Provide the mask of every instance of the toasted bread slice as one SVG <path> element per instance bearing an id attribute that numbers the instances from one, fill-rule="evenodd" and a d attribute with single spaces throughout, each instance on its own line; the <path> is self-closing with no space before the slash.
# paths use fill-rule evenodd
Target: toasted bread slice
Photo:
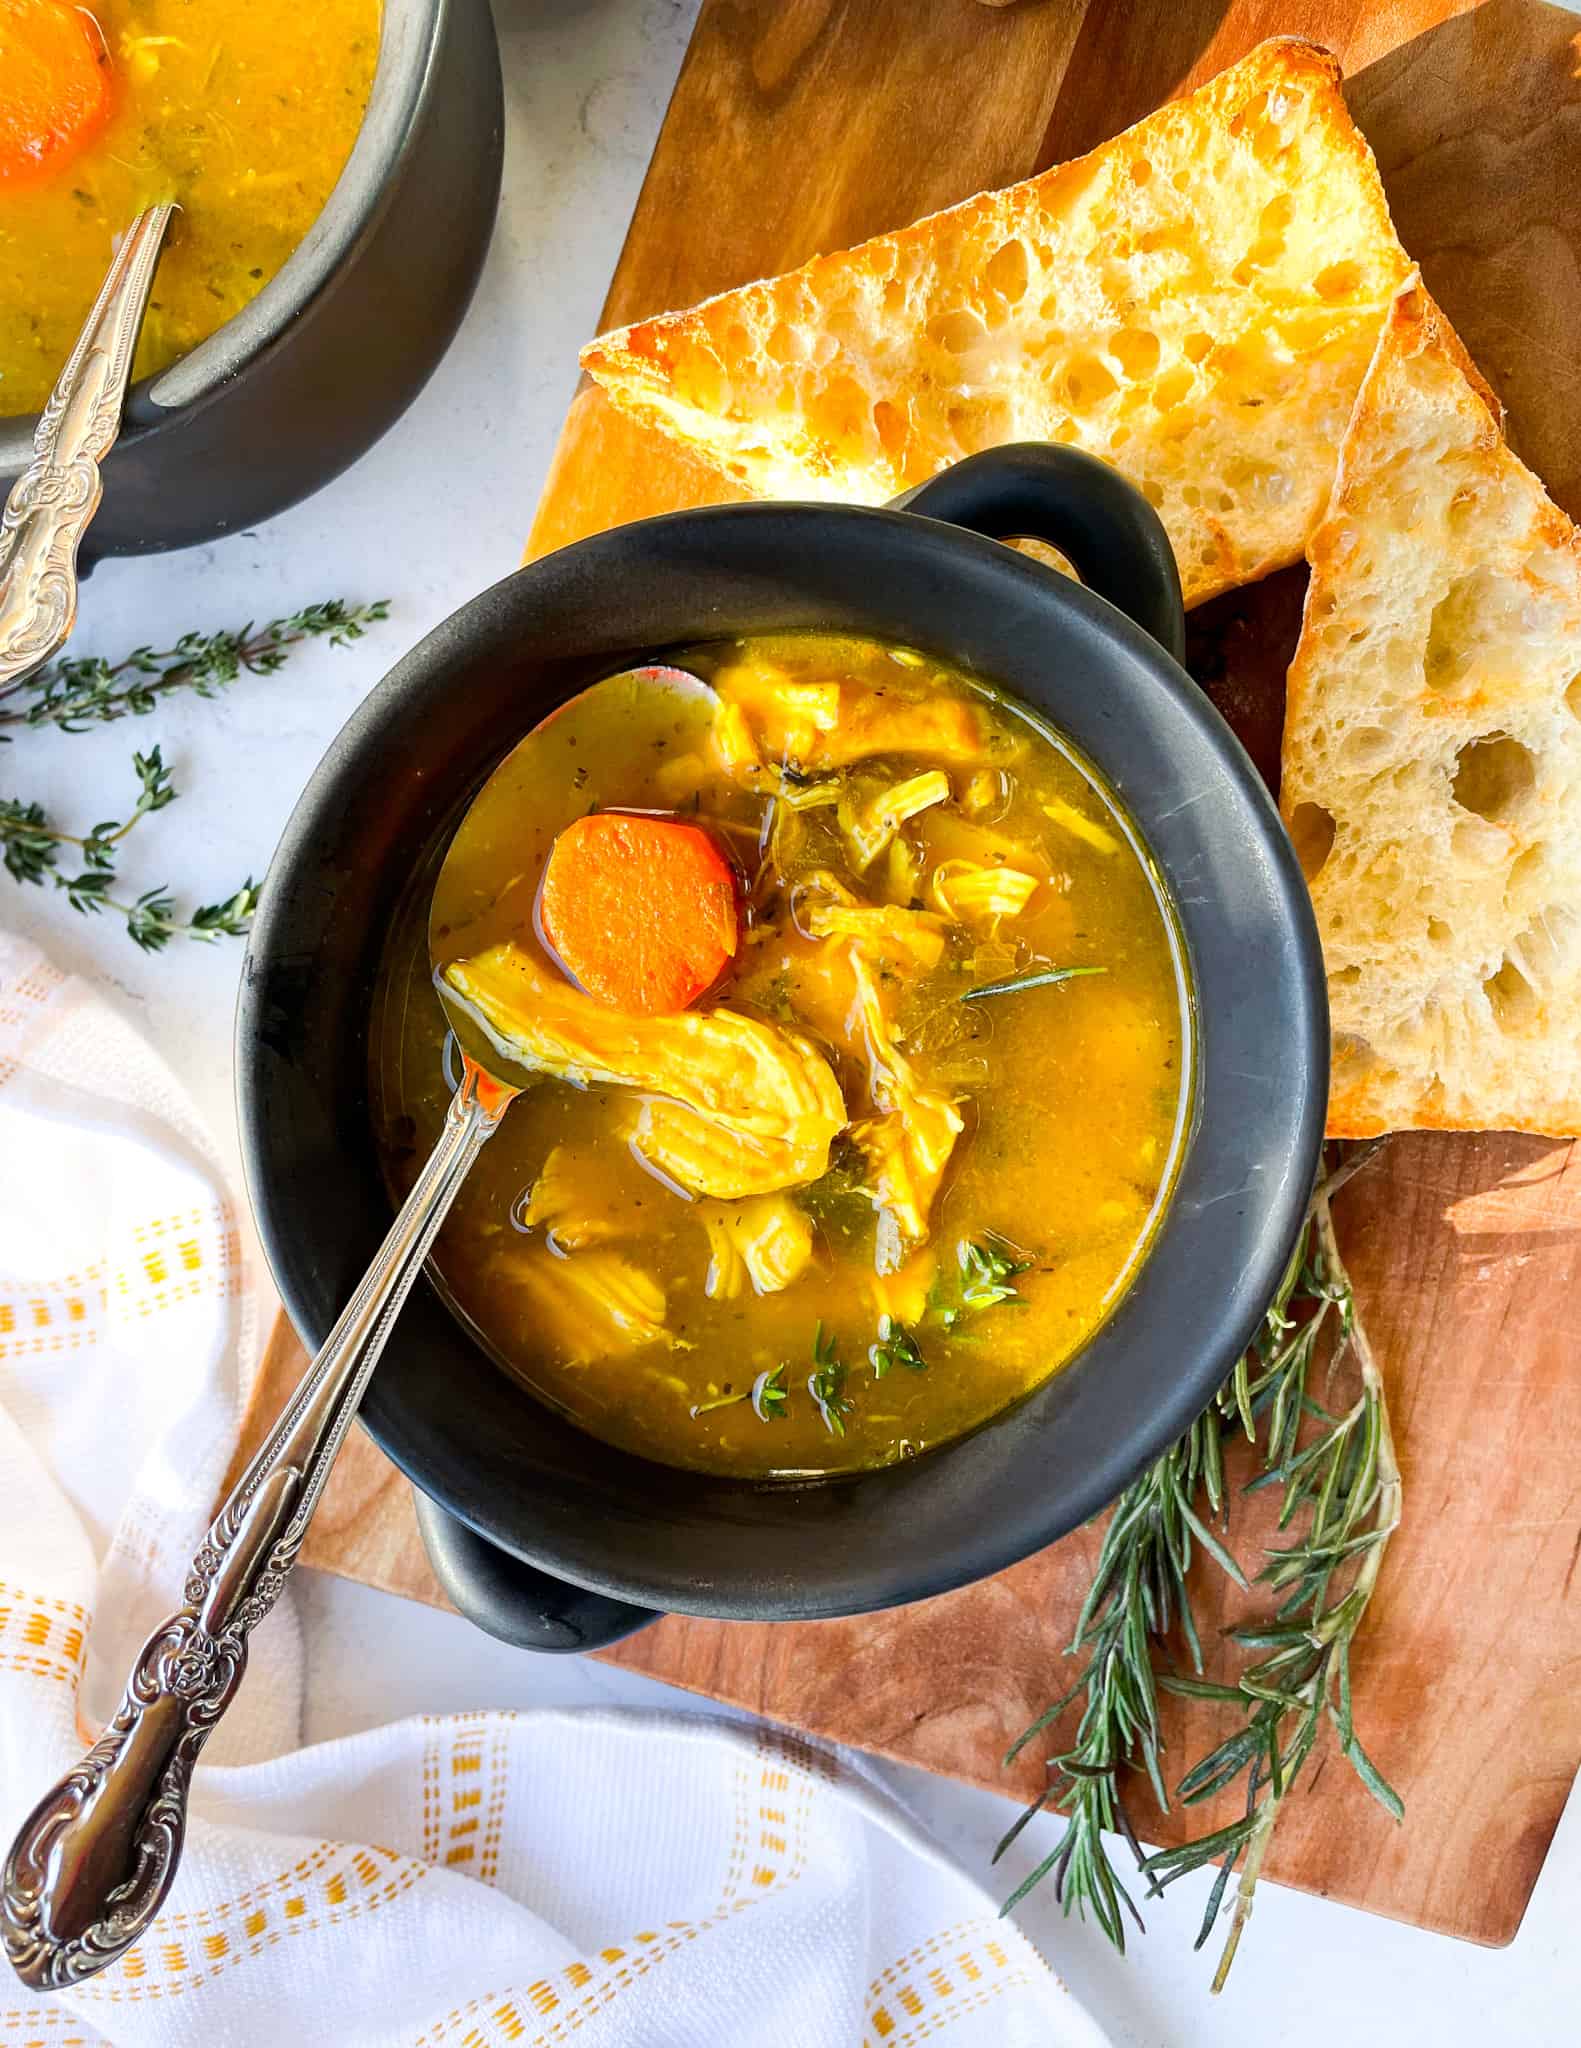
<path id="1" fill-rule="evenodd" d="M 1340 439 L 1387 306 L 1409 273 L 1368 147 L 1344 107 L 1335 59 L 1305 42 L 1280 38 L 1084 158 L 791 273 L 598 338 L 581 359 L 617 404 L 708 457 L 737 484 L 761 496 L 881 502 L 967 453 L 1022 438 L 1072 443 L 1118 465 L 1158 507 L 1176 549 L 1188 604 L 1297 560 L 1326 501 Z"/>
<path id="2" fill-rule="evenodd" d="M 1300 640 L 1289 676 L 1281 802 L 1312 887 L 1325 952 L 1335 1041 L 1330 1134 L 1349 1137 L 1414 1127 L 1581 1132 L 1581 534 L 1504 443 L 1461 346 L 1421 289 L 1408 288 L 1393 308 L 1357 400 L 1329 508 L 1310 545 L 1312 574 Z"/>

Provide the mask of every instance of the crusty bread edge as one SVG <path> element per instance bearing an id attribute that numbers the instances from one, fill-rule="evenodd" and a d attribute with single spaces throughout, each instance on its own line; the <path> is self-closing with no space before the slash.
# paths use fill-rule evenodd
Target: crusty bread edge
<path id="1" fill-rule="evenodd" d="M 1327 96 L 1334 135 L 1352 154 L 1370 198 L 1375 228 L 1380 237 L 1399 246 L 1374 154 L 1343 101 L 1341 64 L 1331 50 L 1301 37 L 1271 37 L 1191 92 L 1161 106 L 1084 155 L 1006 187 L 982 191 L 902 227 L 855 245 L 856 250 L 900 246 L 932 234 L 940 220 L 1012 203 L 1022 190 L 1065 176 L 1080 177 L 1095 158 L 1123 150 L 1140 133 L 1164 120 L 1185 118 L 1190 105 L 1220 90 L 1232 73 L 1243 98 L 1298 80 Z M 822 268 L 847 263 L 854 249 L 818 254 L 792 271 L 727 288 L 683 310 L 652 316 L 603 333 L 583 346 L 578 359 L 617 407 L 687 449 L 701 464 L 732 483 L 736 481 L 708 448 L 679 433 L 668 410 L 644 401 L 645 392 L 659 389 L 657 337 L 680 329 L 723 299 L 752 288 L 785 289 L 793 279 L 814 282 Z M 1191 597 L 1193 607 L 1245 583 L 1254 582 L 1300 559 L 1299 552 L 1277 551 L 1236 575 L 1232 569 L 1200 580 Z"/>
<path id="2" fill-rule="evenodd" d="M 1338 533 L 1359 492 L 1350 453 L 1378 410 L 1376 394 L 1384 368 L 1396 356 L 1409 356 L 1430 348 L 1442 348 L 1465 377 L 1469 396 L 1485 417 L 1478 445 L 1489 449 L 1503 445 L 1504 409 L 1450 322 L 1422 284 L 1419 270 L 1406 280 L 1387 314 L 1345 432 L 1328 506 L 1307 548 L 1312 574 L 1303 609 L 1301 633 L 1287 679 L 1286 726 L 1292 709 L 1304 703 L 1314 659 L 1308 652 L 1313 594 L 1332 559 Z M 1437 1113 L 1424 1095 L 1409 1106 L 1409 1123 L 1392 1122 L 1385 1115 L 1363 1109 L 1369 1094 L 1363 1082 L 1330 1100 L 1325 1133 L 1330 1139 L 1365 1139 L 1404 1129 L 1465 1132 L 1487 1128 Z M 1579 1121 L 1573 1104 L 1546 1117 L 1503 1119 L 1497 1128 L 1523 1134 L 1559 1138 L 1576 1136 Z M 1574 532 L 1572 524 L 1557 507 L 1552 507 L 1556 540 Z M 1281 814 L 1288 828 L 1290 806 L 1281 792 Z"/>

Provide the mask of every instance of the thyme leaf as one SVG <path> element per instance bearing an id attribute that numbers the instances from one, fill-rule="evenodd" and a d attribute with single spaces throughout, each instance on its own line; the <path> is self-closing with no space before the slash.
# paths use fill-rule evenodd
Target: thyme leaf
<path id="1" fill-rule="evenodd" d="M 830 1434 L 843 1438 L 845 1434 L 845 1417 L 853 1412 L 854 1405 L 845 1392 L 847 1369 L 838 1356 L 833 1335 L 825 1336 L 821 1320 L 816 1326 L 812 1353 L 815 1369 L 807 1381 L 807 1390 L 818 1409 L 820 1417 Z"/>
<path id="2" fill-rule="evenodd" d="M 210 698 L 243 673 L 272 674 L 306 640 L 328 636 L 330 646 L 348 645 L 388 614 L 388 600 L 359 606 L 332 598 L 266 624 L 208 634 L 188 633 L 163 651 L 144 646 L 113 663 L 101 657 L 75 657 L 54 662 L 17 688 L 0 710 L 0 726 L 53 726 L 67 734 L 153 711 L 160 700 L 183 689 Z M 142 820 L 176 801 L 177 792 L 158 746 L 132 755 L 138 794 L 125 819 L 102 821 L 77 834 L 57 826 L 39 803 L 13 796 L 0 798 L 0 861 L 17 884 L 60 888 L 73 908 L 86 916 L 108 911 L 123 920 L 129 937 L 144 951 L 159 952 L 176 936 L 207 943 L 248 932 L 260 895 L 253 879 L 183 916 L 163 886 L 128 900 L 115 892 L 119 846 Z M 65 872 L 63 857 L 73 850 L 81 864 L 76 872 Z"/>
<path id="3" fill-rule="evenodd" d="M 882 1379 L 895 1365 L 915 1373 L 927 1370 L 927 1363 L 909 1330 L 886 1313 L 880 1320 L 877 1341 L 869 1347 L 869 1364 L 874 1380 Z"/>
<path id="4" fill-rule="evenodd" d="M 962 1240 L 956 1249 L 961 1278 L 960 1303 L 963 1310 L 978 1311 L 1006 1302 L 1023 1300 L 1019 1291 L 1012 1283 L 1015 1277 L 1030 1268 L 1033 1262 L 1005 1239 L 990 1231 L 981 1241 Z"/>
<path id="5" fill-rule="evenodd" d="M 784 1381 L 786 1366 L 782 1364 L 759 1373 L 753 1383 L 750 1393 L 751 1404 L 756 1417 L 762 1422 L 785 1417 L 788 1396 Z"/>
<path id="6" fill-rule="evenodd" d="M 359 606 L 331 598 L 256 628 L 253 623 L 212 633 L 188 632 L 163 651 L 143 645 L 115 663 L 98 656 L 66 658 L 51 663 L 19 687 L 19 702 L 0 705 L 0 725 L 54 726 L 67 733 L 152 712 L 160 700 L 185 689 L 210 698 L 244 673 L 269 674 L 281 668 L 292 648 L 307 640 L 328 636 L 330 646 L 344 646 L 362 637 L 370 625 L 388 618 L 389 600 Z"/>

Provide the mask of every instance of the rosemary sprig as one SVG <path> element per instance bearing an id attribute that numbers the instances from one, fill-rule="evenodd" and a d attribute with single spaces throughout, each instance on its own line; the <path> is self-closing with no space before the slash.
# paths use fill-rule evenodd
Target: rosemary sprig
<path id="1" fill-rule="evenodd" d="M 119 846 L 143 818 L 167 807 L 178 795 L 157 745 L 147 754 L 133 753 L 139 793 L 126 819 L 99 822 L 84 835 L 73 835 L 53 827 L 39 803 L 0 798 L 0 846 L 6 871 L 19 883 L 63 889 L 73 909 L 85 915 L 107 910 L 123 918 L 129 935 L 144 951 L 157 952 L 178 934 L 207 942 L 247 931 L 259 894 L 251 878 L 225 899 L 198 907 L 187 920 L 177 917 L 173 901 L 163 889 L 155 888 L 128 902 L 113 895 Z M 84 865 L 75 873 L 63 873 L 58 865 L 63 848 L 76 848 Z"/>
<path id="2" fill-rule="evenodd" d="M 1123 1831 L 1153 1897 L 1186 1872 L 1220 1862 L 1196 1945 L 1207 1941 L 1238 1864 L 1241 1874 L 1214 1989 L 1222 1988 L 1251 1912 L 1255 1889 L 1279 1813 L 1328 1718 L 1352 1767 L 1396 1819 L 1403 1810 L 1356 1737 L 1350 1696 L 1349 1653 L 1400 1514 L 1401 1492 L 1381 1378 L 1360 1323 L 1332 1227 L 1331 1196 L 1372 1153 L 1365 1147 L 1334 1168 L 1316 1190 L 1304 1233 L 1259 1335 L 1207 1411 L 1119 1498 L 1071 1647 L 1087 1658 L 1076 1684 L 1013 1745 L 1006 1763 L 1079 1698 L 1084 1703 L 1073 1746 L 1050 1760 L 1050 1782 L 1000 1843 L 999 1855 L 1040 1808 L 1051 1803 L 1067 1817 L 1061 1840 L 1006 1904 L 1007 1911 L 1049 1874 L 1064 1909 L 1090 1910 L 1113 1942 L 1123 1950 L 1122 1902 L 1141 1921 L 1109 1858 L 1104 1832 Z M 1285 1596 L 1269 1621 L 1230 1632 L 1233 1640 L 1256 1655 L 1231 1686 L 1206 1682 L 1187 1581 L 1195 1542 L 1243 1588 L 1246 1577 L 1208 1523 L 1224 1517 L 1223 1439 L 1238 1428 L 1259 1446 L 1262 1470 L 1252 1487 L 1282 1486 L 1281 1528 L 1303 1517 L 1300 1537 L 1272 1551 L 1258 1581 Z M 1158 1704 L 1160 1689 L 1233 1706 L 1242 1724 L 1180 1780 L 1177 1796 L 1191 1805 L 1246 1777 L 1246 1813 L 1228 1826 L 1144 1859 L 1121 1801 L 1117 1772 L 1128 1764 L 1145 1768 L 1160 1808 L 1167 1810 Z M 1347 1355 L 1359 1371 L 1360 1392 L 1343 1414 L 1330 1414 L 1309 1390 L 1326 1332 L 1329 1377 Z M 1173 1637 L 1186 1645 L 1193 1674 L 1161 1668 L 1164 1644 Z"/>
<path id="3" fill-rule="evenodd" d="M 1108 970 L 1099 964 L 1059 968 L 1042 968 L 996 981 L 981 984 L 962 991 L 959 1000 L 971 1002 L 1045 986 L 1059 985 L 1078 978 L 1104 974 Z"/>
<path id="4" fill-rule="evenodd" d="M 1360 1391 L 1342 1415 L 1331 1415 L 1309 1396 L 1307 1382 L 1314 1349 L 1302 1328 L 1248 1389 L 1254 1417 L 1265 1403 L 1270 1419 L 1263 1445 L 1264 1472 L 1251 1486 L 1282 1486 L 1281 1530 L 1300 1513 L 1307 1521 L 1300 1539 L 1272 1550 L 1258 1580 L 1285 1596 L 1271 1621 L 1230 1632 L 1241 1647 L 1268 1653 L 1240 1673 L 1237 1702 L 1246 1724 L 1181 1779 L 1182 1802 L 1192 1804 L 1247 1774 L 1247 1814 L 1215 1836 L 1156 1853 L 1142 1863 L 1153 1894 L 1215 1856 L 1223 1858 L 1196 1945 L 1208 1939 L 1237 1861 L 1244 1861 L 1213 1989 L 1222 1990 L 1252 1911 L 1255 1889 L 1279 1814 L 1328 1718 L 1344 1755 L 1373 1796 L 1398 1822 L 1404 1807 L 1355 1736 L 1349 1654 L 1401 1513 L 1402 1489 L 1381 1378 L 1341 1263 L 1326 1185 L 1314 1203 L 1307 1284 L 1319 1306 L 1312 1322 L 1338 1317 L 1335 1360 L 1348 1349 L 1359 1369 Z M 1322 1425 L 1310 1443 L 1298 1443 L 1302 1413 L 1316 1414 Z"/>
<path id="5" fill-rule="evenodd" d="M 331 646 L 344 646 L 362 637 L 369 625 L 388 617 L 389 600 L 358 606 L 332 598 L 255 628 L 253 623 L 208 634 L 186 632 L 169 648 L 157 651 L 144 645 L 115 663 L 98 656 L 67 658 L 50 664 L 22 685 L 17 695 L 27 701 L 0 705 L 0 725 L 54 726 L 69 733 L 153 711 L 160 700 L 184 689 L 211 698 L 245 672 L 264 675 L 278 670 L 296 644 L 327 635 Z"/>
<path id="6" fill-rule="evenodd" d="M 1192 1505 L 1200 1495 L 1215 1516 L 1223 1511 L 1224 1485 L 1220 1416 L 1210 1408 L 1121 1496 L 1107 1530 L 1070 1650 L 1087 1658 L 1080 1675 L 1067 1693 L 1041 1714 L 1006 1753 L 1006 1766 L 1080 1697 L 1084 1703 L 1073 1747 L 1050 1760 L 1052 1774 L 1043 1792 L 1014 1823 L 994 1852 L 996 1862 L 1036 1813 L 1051 1802 L 1067 1816 L 1067 1828 L 1053 1851 L 1035 1868 L 1004 1904 L 1006 1913 L 1051 1873 L 1056 1897 L 1066 1911 L 1089 1909 L 1117 1949 L 1125 1951 L 1122 1903 L 1141 1927 L 1140 1915 L 1111 1863 L 1103 1836 L 1118 1829 L 1143 1860 L 1117 1784 L 1121 1765 L 1140 1760 L 1161 1806 L 1167 1807 L 1152 1644 L 1178 1621 L 1199 1672 L 1202 1656 L 1186 1580 L 1196 1540 L 1243 1586 L 1244 1576 Z"/>

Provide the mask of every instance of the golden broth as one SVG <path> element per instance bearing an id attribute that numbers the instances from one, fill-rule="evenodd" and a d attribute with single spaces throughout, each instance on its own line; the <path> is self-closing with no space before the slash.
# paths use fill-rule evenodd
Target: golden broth
<path id="1" fill-rule="evenodd" d="M 379 46 L 380 0 L 318 0 L 314 6 L 239 5 L 236 0 L 98 0 L 93 8 L 112 70 L 114 103 L 109 120 L 83 147 L 30 178 L 0 182 L 0 416 L 41 410 L 101 284 L 115 237 L 148 204 L 175 198 L 184 209 L 171 224 L 136 358 L 135 375 L 152 374 L 185 354 L 246 305 L 281 267 L 318 217 L 351 149 L 367 106 Z"/>
<path id="2" fill-rule="evenodd" d="M 841 703 L 878 709 L 883 736 L 920 741 L 822 775 L 726 764 L 716 716 L 634 688 L 577 700 L 491 785 L 435 907 L 443 958 L 473 959 L 502 941 L 559 977 L 536 920 L 537 887 L 556 832 L 594 807 L 674 812 L 710 826 L 743 874 L 743 944 L 715 1003 L 809 1038 L 834 1069 L 851 1123 L 816 1181 L 743 1204 L 689 1196 L 639 1157 L 632 1089 L 547 1079 L 521 1097 L 472 1171 L 434 1253 L 445 1290 L 502 1363 L 595 1435 L 664 1462 L 727 1474 L 807 1475 L 870 1467 L 922 1451 L 977 1425 L 1055 1372 L 1105 1319 L 1145 1246 L 1174 1172 L 1188 1064 L 1185 1010 L 1168 913 L 1126 821 L 1073 754 L 1021 706 L 919 656 L 841 637 L 791 636 L 694 650 L 680 662 L 751 705 L 775 684 L 838 683 Z M 426 942 L 432 863 L 391 931 L 376 999 L 370 1058 L 377 1139 L 393 1193 L 402 1195 L 437 1134 L 450 1091 Z M 952 1107 L 961 1124 L 917 1246 L 874 1199 L 874 1156 L 855 1140 L 894 1096 L 897 1069 L 917 1102 Z M 892 790 L 937 766 L 921 743 L 942 706 L 978 736 L 977 757 L 947 761 L 948 797 L 905 819 L 877 853 L 861 832 Z M 966 989 L 1069 966 L 1103 971 L 965 1002 Z M 617 1295 L 607 1336 L 592 1335 L 607 1278 Z M 861 935 L 810 935 L 854 908 Z M 818 800 L 840 784 L 845 812 Z"/>

